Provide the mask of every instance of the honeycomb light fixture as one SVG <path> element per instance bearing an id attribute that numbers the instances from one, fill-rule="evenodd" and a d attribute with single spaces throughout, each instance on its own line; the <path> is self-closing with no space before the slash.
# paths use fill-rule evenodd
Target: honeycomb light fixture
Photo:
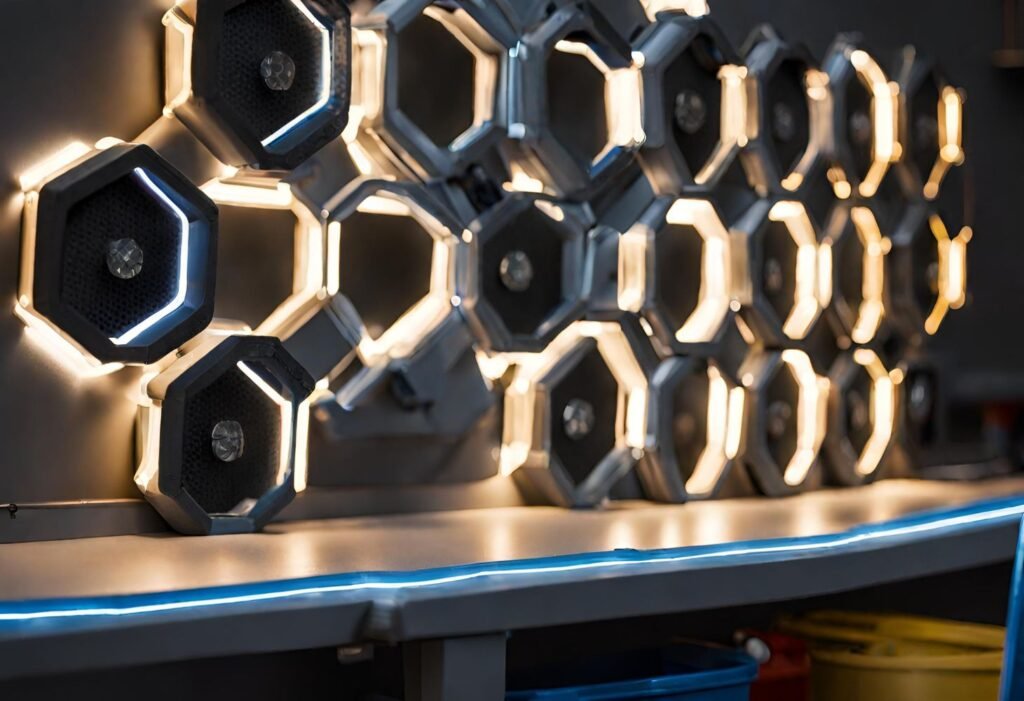
<path id="1" fill-rule="evenodd" d="M 646 438 L 649 360 L 643 351 L 644 334 L 632 325 L 615 322 L 576 322 L 556 337 L 541 353 L 519 358 L 519 365 L 505 396 L 504 428 L 500 458 L 502 474 L 510 474 L 551 503 L 567 506 L 595 505 L 606 497 L 610 488 L 642 456 Z"/>
<path id="2" fill-rule="evenodd" d="M 895 82 L 891 82 L 875 58 L 859 45 L 859 38 L 855 35 L 842 35 L 834 43 L 824 64 L 832 88 L 833 110 L 833 129 L 838 165 L 841 171 L 836 171 L 836 195 L 845 200 L 853 190 L 863 197 L 869 198 L 875 195 L 891 165 L 902 157 L 903 147 L 899 140 L 899 87 Z"/>
<path id="3" fill-rule="evenodd" d="M 290 294 L 265 318 L 255 325 L 254 332 L 258 335 L 285 337 L 295 324 L 305 318 L 327 295 L 337 292 L 337 280 L 328 278 L 328 245 L 325 227 L 316 213 L 294 193 L 289 184 L 277 178 L 255 175 L 237 175 L 229 178 L 220 178 L 209 181 L 202 186 L 202 190 L 219 206 L 247 209 L 287 211 L 294 215 L 292 288 Z"/>
<path id="4" fill-rule="evenodd" d="M 347 460 L 350 424 L 370 422 L 374 440 L 414 438 L 452 445 L 493 429 L 495 470 L 516 483 L 528 502 L 597 506 L 632 469 L 646 498 L 666 502 L 715 498 L 740 470 L 766 496 L 784 496 L 830 483 L 856 486 L 884 476 L 893 445 L 914 443 L 905 373 L 928 360 L 924 345 L 949 312 L 966 304 L 966 249 L 974 231 L 956 210 L 955 184 L 963 175 L 963 96 L 929 60 L 906 51 L 891 80 L 858 36 L 840 36 L 820 67 L 805 48 L 762 28 L 740 57 L 709 16 L 705 0 L 634 0 L 632 36 L 585 3 L 537 3 L 521 27 L 497 5 L 469 0 L 389 0 L 350 7 L 340 0 L 183 0 L 166 14 L 165 126 L 177 119 L 207 150 L 198 165 L 182 158 L 199 188 L 148 148 L 108 138 L 92 147 L 78 141 L 21 174 L 25 210 L 19 294 L 14 312 L 27 323 L 27 336 L 60 355 L 84 379 L 141 364 L 136 485 L 173 527 L 190 534 L 257 530 L 309 485 L 308 445 L 311 435 Z M 92 335 L 54 310 L 60 291 L 40 290 L 40 280 L 57 275 L 45 241 L 64 184 L 121 162 L 136 159 L 119 172 L 173 229 L 173 288 L 130 326 Z M 289 216 L 290 288 L 252 322 L 214 317 L 218 210 L 222 225 L 230 207 Z M 128 245 L 115 247 L 114 274 L 137 275 L 138 253 Z M 252 95 L 221 89 L 225 73 L 238 69 Z M 466 406 L 442 417 L 453 398 Z"/>
<path id="5" fill-rule="evenodd" d="M 216 255 L 217 215 L 215 207 L 193 184 L 148 147 L 104 140 L 100 149 L 71 145 L 22 175 L 21 184 L 29 188 L 24 194 L 21 270 L 16 314 L 70 367 L 83 376 L 112 372 L 124 364 L 144 365 L 155 362 L 204 329 L 211 319 Z"/>
<path id="6" fill-rule="evenodd" d="M 365 173 L 411 173 L 415 178 L 448 177 L 458 174 L 496 144 L 505 131 L 505 106 L 500 93 L 510 48 L 515 45 L 514 32 L 498 13 L 483 11 L 474 2 L 460 2 L 454 7 L 435 5 L 429 0 L 415 0 L 403 3 L 385 3 L 355 21 L 354 50 L 353 98 L 350 126 L 343 135 L 353 156 Z M 446 106 L 442 112 L 437 109 L 438 100 Z"/>
<path id="7" fill-rule="evenodd" d="M 730 314 L 732 283 L 731 279 L 730 236 L 711 202 L 706 200 L 659 198 L 645 211 L 640 220 L 623 235 L 619 244 L 618 275 L 618 305 L 622 310 L 643 315 L 661 341 L 675 351 L 696 344 L 711 344 L 721 335 Z M 684 275 L 678 264 L 689 265 Z"/>

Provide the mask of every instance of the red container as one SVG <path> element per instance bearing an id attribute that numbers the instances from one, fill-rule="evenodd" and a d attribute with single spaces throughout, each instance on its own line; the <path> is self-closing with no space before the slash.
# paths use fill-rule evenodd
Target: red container
<path id="1" fill-rule="evenodd" d="M 744 630 L 737 633 L 737 639 L 749 653 L 761 662 L 758 678 L 751 687 L 750 701 L 810 701 L 810 658 L 805 644 L 802 640 L 778 633 L 750 630 Z"/>

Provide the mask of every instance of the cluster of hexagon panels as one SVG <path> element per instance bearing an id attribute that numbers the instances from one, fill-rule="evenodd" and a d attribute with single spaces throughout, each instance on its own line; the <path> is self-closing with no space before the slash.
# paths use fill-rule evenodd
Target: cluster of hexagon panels
<path id="1" fill-rule="evenodd" d="M 875 479 L 897 437 L 908 354 L 964 301 L 965 247 L 971 233 L 957 210 L 963 97 L 929 61 L 904 50 L 888 69 L 853 36 L 839 37 L 820 66 L 805 49 L 762 27 L 739 56 L 696 2 L 623 1 L 639 20 L 628 36 L 589 2 L 551 2 L 526 19 L 503 11 L 505 4 L 473 1 L 384 0 L 352 18 L 341 0 L 190 0 L 166 14 L 166 115 L 186 125 L 232 173 L 196 188 L 147 147 L 110 142 L 69 154 L 22 181 L 27 193 L 19 316 L 53 337 L 88 374 L 145 364 L 139 419 L 139 487 L 177 529 L 193 533 L 258 528 L 305 485 L 305 445 L 312 401 L 352 407 L 396 367 L 469 338 L 489 388 L 505 396 L 501 465 L 533 497 L 564 505 L 594 505 L 634 466 L 651 499 L 673 501 L 713 496 L 735 461 L 768 496 L 794 493 L 813 483 L 858 484 Z M 250 334 L 211 326 L 219 204 L 293 212 L 297 247 L 294 292 Z M 339 138 L 360 174 L 322 204 L 294 186 L 287 173 Z"/>

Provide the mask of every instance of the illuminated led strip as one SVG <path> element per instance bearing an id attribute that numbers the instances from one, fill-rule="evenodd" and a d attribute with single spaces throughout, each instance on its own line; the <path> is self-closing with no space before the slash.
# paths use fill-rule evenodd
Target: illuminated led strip
<path id="1" fill-rule="evenodd" d="M 703 496 L 710 495 L 730 460 L 736 456 L 742 422 L 743 391 L 735 392 L 736 387 L 731 389 L 717 368 L 710 367 L 707 374 L 709 386 L 706 441 L 693 472 L 687 480 L 685 485 L 688 496 Z M 738 401 L 740 406 L 733 406 Z"/>
<path id="2" fill-rule="evenodd" d="M 835 534 L 647 551 L 623 550 L 582 555 L 545 558 L 513 563 L 476 564 L 392 575 L 359 573 L 324 576 L 318 584 L 307 579 L 275 584 L 272 588 L 249 584 L 204 591 L 174 600 L 116 606 L 110 604 L 111 598 L 99 598 L 96 605 L 60 609 L 54 602 L 41 602 L 38 609 L 21 602 L 8 602 L 6 609 L 0 609 L 0 622 L 24 622 L 79 618 L 132 616 L 295 599 L 331 594 L 382 591 L 413 591 L 500 578 L 507 584 L 514 578 L 529 578 L 589 571 L 640 572 L 660 566 L 681 564 L 700 565 L 724 561 L 728 564 L 767 564 L 820 553 L 832 555 L 864 551 L 874 543 L 904 543 L 944 531 L 957 534 L 987 525 L 1014 524 L 1024 513 L 1024 498 L 1014 498 L 983 502 L 969 507 L 902 518 L 878 525 L 866 525 Z M 126 602 L 168 595 L 126 595 Z M 227 590 L 247 588 L 257 591 L 231 594 Z"/>
<path id="3" fill-rule="evenodd" d="M 292 403 L 271 386 L 244 361 L 240 361 L 235 364 L 248 378 L 256 386 L 269 398 L 280 407 L 281 419 L 280 463 L 277 479 L 277 484 L 281 484 L 284 480 L 291 465 L 292 441 Z M 305 474 L 302 481 L 305 482 Z"/>
<path id="4" fill-rule="evenodd" d="M 827 299 L 831 294 L 831 286 L 824 281 L 831 279 L 831 271 L 823 268 L 828 260 L 827 254 L 819 259 L 817 236 L 806 210 L 801 203 L 793 201 L 780 201 L 773 206 L 769 214 L 769 219 L 783 224 L 797 247 L 794 297 L 793 306 L 783 324 L 783 332 L 789 339 L 800 340 L 806 337 Z"/>
<path id="5" fill-rule="evenodd" d="M 876 219 L 871 210 L 865 207 L 853 207 L 850 213 L 855 229 L 855 234 L 860 238 L 864 252 L 864 258 L 862 262 L 862 299 L 857 312 L 857 318 L 850 333 L 854 343 L 865 344 L 872 340 L 880 327 L 884 314 L 884 298 L 885 256 L 891 243 L 882 234 Z"/>
<path id="6" fill-rule="evenodd" d="M 116 345 L 125 345 L 131 342 L 182 306 L 187 292 L 189 242 L 189 221 L 185 214 L 150 178 L 143 169 L 135 167 L 132 174 L 164 204 L 167 209 L 176 217 L 180 225 L 180 243 L 178 280 L 177 289 L 174 296 L 168 304 L 118 337 L 111 337 L 109 340 Z"/>
<path id="7" fill-rule="evenodd" d="M 783 478 L 786 484 L 792 487 L 802 484 L 806 478 L 817 457 L 825 434 L 827 419 L 827 397 L 829 389 L 829 382 L 827 378 L 817 376 L 809 358 L 804 352 L 793 349 L 783 350 L 781 357 L 784 364 L 788 367 L 799 387 L 797 406 L 797 443 L 795 452 L 783 471 Z"/>
<path id="8" fill-rule="evenodd" d="M 268 146 L 281 139 L 297 125 L 325 107 L 330 99 L 333 81 L 332 58 L 332 51 L 330 33 L 326 27 L 322 25 L 301 0 L 291 0 L 292 4 L 317 28 L 321 36 L 321 82 L 318 99 L 314 104 L 260 142 L 264 147 Z"/>
<path id="9" fill-rule="evenodd" d="M 879 358 L 873 351 L 861 348 L 854 351 L 853 360 L 867 371 L 872 381 L 871 398 L 871 414 L 872 432 L 856 463 L 856 469 L 859 475 L 866 476 L 873 474 L 878 467 L 887 449 L 892 436 L 895 420 L 895 383 L 886 371 Z"/>
<path id="10" fill-rule="evenodd" d="M 883 71 L 876 61 L 865 51 L 858 49 L 850 53 L 850 61 L 858 76 L 868 87 L 872 95 L 873 138 L 872 145 L 872 163 L 859 188 L 861 196 L 872 197 L 877 191 L 891 163 L 897 161 L 900 157 L 902 149 L 898 139 L 898 86 L 888 81 Z"/>

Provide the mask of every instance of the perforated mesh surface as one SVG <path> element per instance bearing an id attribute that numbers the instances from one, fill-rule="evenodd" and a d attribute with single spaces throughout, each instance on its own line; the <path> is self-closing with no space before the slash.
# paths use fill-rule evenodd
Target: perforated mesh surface
<path id="1" fill-rule="evenodd" d="M 515 334 L 532 334 L 558 306 L 563 298 L 562 289 L 563 241 L 549 218 L 532 206 L 523 211 L 483 244 L 481 259 L 483 295 L 500 316 L 510 331 Z M 521 291 L 510 290 L 501 282 L 500 267 L 503 256 L 514 250 L 522 251 L 529 259 L 534 273 L 529 287 Z"/>
<path id="2" fill-rule="evenodd" d="M 220 60 L 217 69 L 217 84 L 219 93 L 247 122 L 260 139 L 266 138 L 310 107 L 316 102 L 322 77 L 320 68 L 321 32 L 288 0 L 248 0 L 227 13 L 224 18 Z M 288 91 L 275 91 L 268 88 L 259 72 L 261 60 L 273 51 L 280 51 L 291 57 L 295 64 L 295 79 Z"/>
<path id="3" fill-rule="evenodd" d="M 768 301 L 774 310 L 780 322 L 784 322 L 794 307 L 796 294 L 796 278 L 797 246 L 784 222 L 768 222 L 763 241 L 762 288 Z M 780 284 L 775 287 L 770 287 L 769 280 L 774 277 Z"/>
<path id="4" fill-rule="evenodd" d="M 617 418 L 618 384 L 596 347 L 586 353 L 577 364 L 551 392 L 551 434 L 552 450 L 575 484 L 580 485 L 615 446 Z M 572 400 L 582 400 L 590 404 L 594 411 L 593 430 L 583 438 L 574 440 L 566 433 L 563 418 L 566 406 Z"/>
<path id="5" fill-rule="evenodd" d="M 781 176 L 787 174 L 797 165 L 808 145 L 810 134 L 810 111 L 804 85 L 806 65 L 797 60 L 791 59 L 783 62 L 769 83 L 768 90 L 769 94 L 768 117 L 770 121 L 772 132 L 771 136 Z M 779 124 L 780 110 L 784 111 L 792 120 L 789 125 Z"/>
<path id="6" fill-rule="evenodd" d="M 672 436 L 678 470 L 684 482 L 690 478 L 706 445 L 707 430 L 709 385 L 707 376 L 702 373 L 694 372 L 681 379 L 673 394 L 673 411 Z"/>
<path id="7" fill-rule="evenodd" d="M 61 295 L 64 303 L 79 312 L 107 336 L 117 337 L 168 304 L 177 291 L 181 236 L 179 220 L 132 175 L 126 175 L 72 206 L 68 215 L 62 251 Z M 139 274 L 128 280 L 117 278 L 108 271 L 106 260 L 108 243 L 121 238 L 133 238 L 143 250 L 143 267 Z"/>
<path id="8" fill-rule="evenodd" d="M 665 119 L 673 139 L 692 173 L 698 172 L 714 151 L 720 137 L 721 85 L 717 76 L 723 62 L 719 53 L 710 39 L 702 35 L 695 38 L 693 45 L 679 56 L 665 71 L 663 81 Z M 706 115 L 703 126 L 691 135 L 681 129 L 676 120 L 676 97 L 685 91 L 693 91 L 703 98 L 706 108 Z"/>
<path id="9" fill-rule="evenodd" d="M 274 486 L 280 462 L 281 419 L 280 408 L 239 369 L 233 367 L 206 388 L 187 400 L 185 410 L 183 445 L 182 484 L 185 491 L 208 513 L 227 513 L 245 499 L 257 499 Z M 244 449 L 241 457 L 230 463 L 219 460 L 213 453 L 211 439 L 212 428 L 221 420 L 238 421 L 244 433 Z"/>

